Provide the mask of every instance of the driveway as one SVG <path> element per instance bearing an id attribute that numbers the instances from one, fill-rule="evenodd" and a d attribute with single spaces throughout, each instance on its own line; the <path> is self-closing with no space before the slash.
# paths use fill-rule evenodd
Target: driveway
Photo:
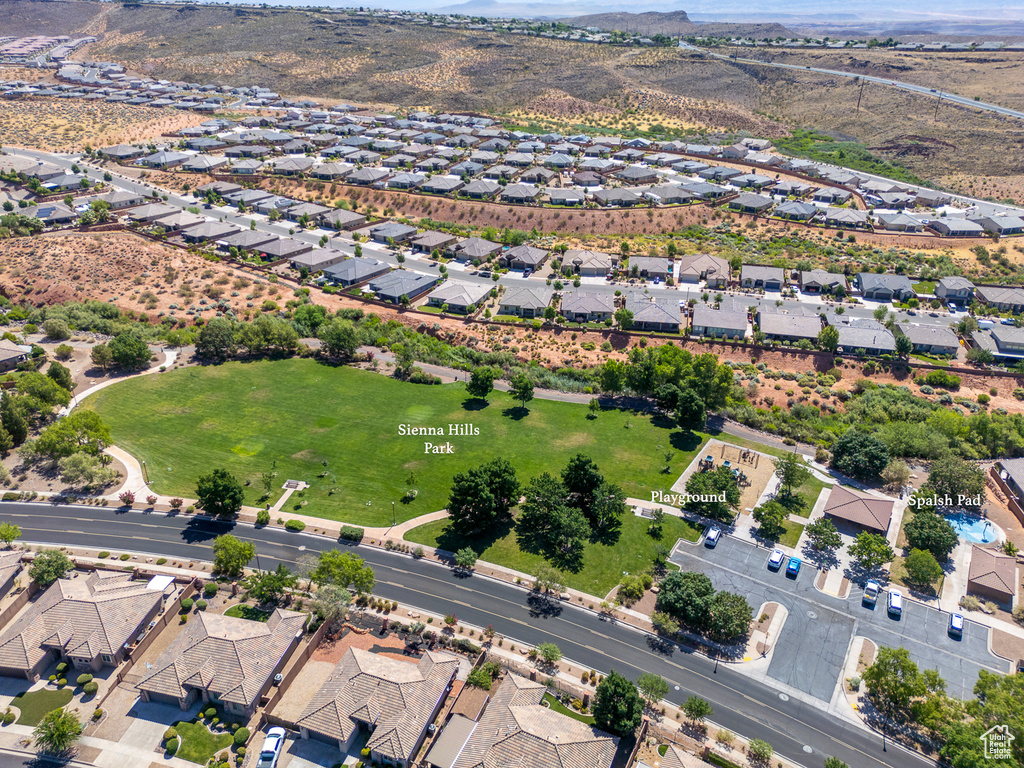
<path id="1" fill-rule="evenodd" d="M 907 648 L 921 669 L 937 669 L 947 683 L 950 695 L 969 698 L 981 667 L 1006 674 L 1010 663 L 988 652 L 988 628 L 968 621 L 962 640 L 956 641 L 946 635 L 948 614 L 913 601 L 905 601 L 903 618 L 895 621 L 887 615 L 883 596 L 874 610 L 862 605 L 863 590 L 855 586 L 846 600 L 820 592 L 814 586 L 819 570 L 805 560 L 797 578 L 787 577 L 784 567 L 775 573 L 766 568 L 769 550 L 725 535 L 714 549 L 682 543 L 670 559 L 684 570 L 706 573 L 716 589 L 733 591 L 746 598 L 755 612 L 764 601 L 780 602 L 790 613 L 779 636 L 768 640 L 775 647 L 767 676 L 828 703 L 841 676 L 850 642 L 855 634 L 867 637 L 879 645 Z"/>

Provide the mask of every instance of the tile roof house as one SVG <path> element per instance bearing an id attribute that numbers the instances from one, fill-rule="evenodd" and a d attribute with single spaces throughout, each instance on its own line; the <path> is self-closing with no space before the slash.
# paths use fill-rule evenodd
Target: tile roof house
<path id="1" fill-rule="evenodd" d="M 637 291 L 633 291 L 626 295 L 625 308 L 633 313 L 632 327 L 638 330 L 658 331 L 678 334 L 682 320 L 678 301 L 667 299 L 654 299 Z"/>
<path id="2" fill-rule="evenodd" d="M 940 279 L 936 285 L 935 290 L 935 294 L 938 298 L 948 300 L 952 299 L 956 300 L 969 301 L 973 299 L 975 290 L 974 284 L 968 278 L 957 276 L 948 276 Z"/>
<path id="3" fill-rule="evenodd" d="M 869 273 L 857 274 L 857 282 L 865 299 L 888 302 L 895 300 L 902 300 L 912 298 L 916 296 L 909 278 L 904 275 Z"/>
<path id="4" fill-rule="evenodd" d="M 743 264 L 741 270 L 740 283 L 743 288 L 754 289 L 762 288 L 766 290 L 781 290 L 785 283 L 785 272 L 783 268 L 760 265 L 751 265 Z"/>
<path id="5" fill-rule="evenodd" d="M 428 295 L 428 305 L 436 307 L 448 306 L 448 311 L 463 314 L 468 314 L 475 310 L 490 293 L 491 288 L 487 285 L 466 283 L 455 281 L 447 281 Z"/>
<path id="6" fill-rule="evenodd" d="M 478 237 L 472 237 L 461 241 L 449 249 L 456 260 L 462 262 L 470 262 L 478 260 L 482 263 L 501 251 L 503 246 L 499 243 L 495 243 Z"/>
<path id="7" fill-rule="evenodd" d="M 672 275 L 673 267 L 673 262 L 667 258 L 643 256 L 632 256 L 629 260 L 629 270 L 631 274 L 636 267 L 638 276 L 648 278 L 660 277 L 663 281 Z"/>
<path id="8" fill-rule="evenodd" d="M 11 623 L 0 638 L 0 675 L 36 679 L 47 666 L 57 660 L 67 660 L 77 669 L 98 671 L 104 666 L 115 666 L 124 659 L 125 647 L 158 613 L 163 603 L 163 590 L 149 589 L 146 582 L 132 580 L 131 575 L 123 572 L 95 571 L 88 575 L 58 579 Z"/>
<path id="9" fill-rule="evenodd" d="M 380 277 L 372 279 L 368 285 L 368 289 L 376 294 L 378 299 L 396 304 L 402 303 L 403 296 L 411 301 L 426 293 L 438 283 L 440 278 L 436 276 L 415 273 L 407 270 L 396 270 Z"/>
<path id="10" fill-rule="evenodd" d="M 527 245 L 520 245 L 511 248 L 500 255 L 498 260 L 500 265 L 515 270 L 523 270 L 528 269 L 535 270 L 545 262 L 549 256 L 549 251 Z"/>
<path id="11" fill-rule="evenodd" d="M 704 279 L 708 288 L 723 288 L 727 286 L 731 270 L 728 261 L 720 257 L 707 254 L 696 254 L 696 255 L 681 257 L 680 262 L 678 279 L 680 283 L 697 284 Z"/>
<path id="12" fill-rule="evenodd" d="M 295 270 L 307 269 L 311 275 L 340 263 L 350 257 L 345 252 L 332 248 L 320 248 L 302 254 L 298 254 L 290 260 L 290 266 Z"/>
<path id="13" fill-rule="evenodd" d="M 898 331 L 912 342 L 914 351 L 928 354 L 955 355 L 960 347 L 959 339 L 951 329 L 936 326 L 901 323 L 896 326 Z"/>
<path id="14" fill-rule="evenodd" d="M 831 490 L 823 512 L 824 516 L 851 523 L 866 530 L 886 535 L 889 527 L 895 502 L 890 499 L 883 499 L 840 485 L 834 485 Z"/>
<path id="15" fill-rule="evenodd" d="M 611 318 L 615 310 L 613 297 L 602 294 L 594 294 L 576 290 L 563 294 L 561 299 L 559 313 L 567 319 L 574 322 L 601 322 Z"/>
<path id="16" fill-rule="evenodd" d="M 277 608 L 266 623 L 202 612 L 196 614 L 181 633 L 165 650 L 137 686 L 144 701 L 177 704 L 183 711 L 199 698 L 204 702 L 216 703 L 233 713 L 251 715 L 302 635 L 307 614 Z"/>
<path id="17" fill-rule="evenodd" d="M 995 308 L 1001 311 L 1010 311 L 1018 313 L 1024 310 L 1024 289 L 1012 287 L 994 286 L 976 286 L 975 291 L 975 298 L 981 303 Z"/>
<path id="18" fill-rule="evenodd" d="M 203 222 L 187 228 L 182 232 L 183 239 L 187 242 L 199 243 L 224 238 L 241 231 L 241 227 L 225 222 L 207 220 Z"/>
<path id="19" fill-rule="evenodd" d="M 546 308 L 550 305 L 554 290 L 544 285 L 509 288 L 501 298 L 499 308 L 499 314 L 520 316 L 526 318 L 542 317 Z"/>
<path id="20" fill-rule="evenodd" d="M 807 293 L 830 293 L 840 288 L 845 291 L 847 287 L 847 281 L 845 275 L 840 273 L 832 273 L 825 270 L 813 269 L 798 273 L 800 291 Z"/>
<path id="21" fill-rule="evenodd" d="M 883 228 L 888 231 L 917 232 L 921 232 L 924 227 L 924 222 L 916 217 L 910 215 L 903 212 L 897 212 L 895 213 L 881 213 L 877 215 L 878 221 Z"/>
<path id="22" fill-rule="evenodd" d="M 774 214 L 780 218 L 789 220 L 800 221 L 809 221 L 817 215 L 820 209 L 809 203 L 797 201 L 787 201 L 782 203 L 775 209 Z"/>
<path id="23" fill-rule="evenodd" d="M 613 270 L 618 261 L 618 256 L 586 250 L 570 249 L 563 256 L 563 264 L 571 266 L 582 276 L 604 276 Z"/>
<path id="24" fill-rule="evenodd" d="M 627 207 L 635 205 L 643 201 L 642 196 L 635 191 L 628 189 L 611 188 L 613 189 L 602 189 L 593 193 L 593 197 L 595 201 L 603 205 L 610 206 Z"/>
<path id="25" fill-rule="evenodd" d="M 540 193 L 540 188 L 536 186 L 528 184 L 514 184 L 506 186 L 500 197 L 502 201 L 515 204 L 520 204 L 532 202 L 536 200 Z"/>
<path id="26" fill-rule="evenodd" d="M 358 284 L 388 274 L 392 269 L 387 263 L 365 257 L 352 257 L 323 268 L 324 277 L 328 282 L 346 287 Z"/>
<path id="27" fill-rule="evenodd" d="M 975 237 L 985 234 L 985 229 L 981 224 L 963 219 L 941 218 L 931 220 L 929 226 L 936 231 L 945 236 L 954 237 Z"/>
<path id="28" fill-rule="evenodd" d="M 748 321 L 746 311 L 738 310 L 722 310 L 714 309 L 706 304 L 698 304 L 694 307 L 691 325 L 691 332 L 696 335 L 718 338 L 726 337 L 731 338 L 743 338 L 746 334 Z"/>
<path id="29" fill-rule="evenodd" d="M 866 227 L 868 223 L 867 212 L 858 210 L 845 208 L 828 208 L 825 212 L 825 222 L 828 226 L 853 228 Z M 814 197 L 817 201 L 817 192 Z"/>
<path id="30" fill-rule="evenodd" d="M 343 209 L 334 209 L 319 216 L 319 220 L 322 225 L 339 230 L 349 230 L 365 224 L 366 220 L 366 215 Z"/>
<path id="31" fill-rule="evenodd" d="M 542 704 L 545 686 L 510 673 L 498 689 L 472 733 L 459 752 L 450 768 L 611 768 L 619 741 L 594 727 L 565 716 Z"/>
<path id="32" fill-rule="evenodd" d="M 16 582 L 16 578 L 21 571 L 22 567 L 21 559 L 23 553 L 19 550 L 9 550 L 0 553 L 0 596 L 6 595 Z"/>
<path id="33" fill-rule="evenodd" d="M 375 226 L 370 229 L 370 237 L 377 242 L 386 243 L 390 240 L 397 244 L 411 239 L 417 235 L 418 231 L 416 227 L 410 226 L 395 222 L 387 222 Z"/>
<path id="34" fill-rule="evenodd" d="M 372 762 L 408 767 L 422 745 L 428 725 L 432 722 L 443 703 L 459 666 L 458 658 L 444 653 L 426 652 L 417 664 L 350 647 L 297 720 L 303 738 L 314 738 L 336 744 L 343 755 L 350 749 L 359 733 L 369 733 L 367 744 Z"/>
<path id="35" fill-rule="evenodd" d="M 558 206 L 578 206 L 583 205 L 586 201 L 586 194 L 580 190 L 569 188 L 560 188 L 548 187 L 545 191 L 551 204 Z"/>
<path id="36" fill-rule="evenodd" d="M 0 340 L 0 371 L 5 371 L 13 369 L 20 363 L 28 359 L 30 352 L 30 347 L 23 348 L 15 343 L 8 340 Z"/>
<path id="37" fill-rule="evenodd" d="M 1014 601 L 1018 582 L 1016 558 L 1004 555 L 994 550 L 974 545 L 971 549 L 971 561 L 968 572 L 967 591 L 989 600 L 994 600 L 1005 605 L 1012 605 Z"/>
<path id="38" fill-rule="evenodd" d="M 760 331 L 769 339 L 794 342 L 804 339 L 815 342 L 823 326 L 819 315 L 793 315 L 776 311 L 774 307 L 762 307 L 758 313 L 758 323 Z"/>
<path id="39" fill-rule="evenodd" d="M 442 252 L 447 248 L 458 241 L 458 237 L 444 232 L 432 231 L 426 231 L 412 240 L 411 245 L 414 252 L 431 253 L 435 250 Z"/>

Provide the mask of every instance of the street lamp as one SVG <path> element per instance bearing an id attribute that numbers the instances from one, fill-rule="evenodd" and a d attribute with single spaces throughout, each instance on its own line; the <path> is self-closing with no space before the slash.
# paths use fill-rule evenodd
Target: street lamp
<path id="1" fill-rule="evenodd" d="M 396 521 L 395 504 L 394 500 L 392 503 L 393 513 L 393 527 L 397 524 Z"/>

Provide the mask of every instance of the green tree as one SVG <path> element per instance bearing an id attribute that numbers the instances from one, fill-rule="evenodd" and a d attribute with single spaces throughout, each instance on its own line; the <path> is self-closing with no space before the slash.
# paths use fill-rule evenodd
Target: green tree
<path id="1" fill-rule="evenodd" d="M 775 466 L 775 474 L 780 480 L 786 495 L 791 496 L 795 488 L 799 488 L 810 479 L 811 473 L 801 456 L 794 451 L 787 451 L 780 456 L 772 459 Z"/>
<path id="2" fill-rule="evenodd" d="M 534 589 L 559 593 L 564 590 L 564 575 L 559 571 L 544 564 L 538 568 L 534 576 Z"/>
<path id="3" fill-rule="evenodd" d="M 64 418 L 49 425 L 40 435 L 34 443 L 34 450 L 37 455 L 56 460 L 82 451 L 96 457 L 107 446 L 112 443 L 109 429 L 96 412 L 77 410 Z"/>
<path id="4" fill-rule="evenodd" d="M 52 362 L 48 368 L 46 375 L 61 387 L 66 390 L 73 391 L 74 386 L 70 370 L 66 367 L 58 362 Z"/>
<path id="5" fill-rule="evenodd" d="M 854 429 L 849 429 L 840 436 L 833 449 L 832 465 L 842 473 L 855 478 L 866 480 L 878 477 L 891 460 L 886 444 L 873 435 Z"/>
<path id="6" fill-rule="evenodd" d="M 633 733 L 640 724 L 643 714 L 643 703 L 635 685 L 613 670 L 598 685 L 595 694 L 593 710 L 596 725 L 601 729 L 620 737 Z"/>
<path id="7" fill-rule="evenodd" d="M 605 531 L 621 525 L 621 519 L 629 508 L 626 502 L 626 494 L 618 485 L 604 483 L 595 492 L 594 499 L 588 519 L 594 529 L 600 531 Z"/>
<path id="8" fill-rule="evenodd" d="M 824 768 L 849 768 L 848 764 L 842 761 L 838 758 L 834 756 L 831 756 L 825 759 Z"/>
<path id="9" fill-rule="evenodd" d="M 524 409 L 527 403 L 534 398 L 534 387 L 533 383 L 525 373 L 518 373 L 512 377 L 509 391 L 514 400 L 518 400 Z"/>
<path id="10" fill-rule="evenodd" d="M 5 521 L 0 524 L 0 542 L 3 542 L 6 548 L 10 548 L 13 542 L 21 537 L 21 530 L 19 526 L 10 522 Z"/>
<path id="11" fill-rule="evenodd" d="M 842 547 L 842 539 L 834 523 L 829 518 L 821 517 L 806 526 L 805 532 L 813 548 L 819 552 L 835 553 Z"/>
<path id="12" fill-rule="evenodd" d="M 83 728 L 75 712 L 63 707 L 46 713 L 35 727 L 33 731 L 34 742 L 39 751 L 48 754 L 61 756 L 69 754 L 81 735 Z"/>
<path id="13" fill-rule="evenodd" d="M 707 418 L 706 408 L 701 397 L 691 387 L 685 387 L 679 391 L 675 408 L 675 419 L 680 427 L 692 433 L 704 429 Z"/>
<path id="14" fill-rule="evenodd" d="M 769 764 L 774 751 L 772 746 L 764 740 L 755 738 L 750 741 L 748 747 L 748 754 L 752 762 L 763 765 Z"/>
<path id="15" fill-rule="evenodd" d="M 457 568 L 464 571 L 472 570 L 477 561 L 477 554 L 472 548 L 467 546 L 462 548 L 455 552 L 454 561 Z"/>
<path id="16" fill-rule="evenodd" d="M 271 571 L 258 571 L 249 576 L 245 582 L 245 586 L 251 596 L 260 603 L 268 603 L 277 604 L 284 595 L 287 590 L 295 586 L 298 578 L 283 563 L 279 563 L 276 569 Z"/>
<path id="17" fill-rule="evenodd" d="M 951 715 L 936 721 L 944 745 L 940 755 L 955 768 L 980 768 L 994 763 L 984 755 L 981 735 L 997 724 L 1007 726 L 1012 734 L 1018 734 L 1011 745 L 1011 759 L 1007 765 L 1024 765 L 1024 743 L 1019 734 L 1024 733 L 1024 674 L 1005 675 L 981 669 L 973 691 L 976 698 L 965 705 L 965 712 L 952 711 Z"/>
<path id="18" fill-rule="evenodd" d="M 90 352 L 90 356 L 92 363 L 102 369 L 108 368 L 114 360 L 110 350 L 109 346 L 104 343 L 94 345 Z"/>
<path id="19" fill-rule="evenodd" d="M 909 483 L 910 477 L 910 470 L 906 463 L 898 459 L 892 459 L 881 474 L 881 478 L 885 482 L 886 486 L 894 490 L 898 490 L 903 488 Z"/>
<path id="20" fill-rule="evenodd" d="M 609 360 L 601 367 L 600 374 L 600 385 L 602 391 L 611 394 L 621 392 L 624 386 L 626 374 L 626 368 L 622 362 L 615 360 Z"/>
<path id="21" fill-rule="evenodd" d="M 311 579 L 320 586 L 331 584 L 345 588 L 357 594 L 364 594 L 371 591 L 375 582 L 375 575 L 371 566 L 365 564 L 363 559 L 349 552 L 343 553 L 335 549 L 325 551 L 320 554 L 318 563 L 311 573 Z"/>
<path id="22" fill-rule="evenodd" d="M 205 359 L 224 360 L 235 354 L 236 346 L 234 330 L 230 320 L 215 317 L 206 322 L 200 330 L 196 340 L 196 356 Z"/>
<path id="23" fill-rule="evenodd" d="M 755 521 L 759 523 L 758 535 L 768 541 L 776 542 L 786 531 L 785 525 L 788 515 L 788 510 L 781 504 L 773 499 L 755 508 L 752 514 Z"/>
<path id="24" fill-rule="evenodd" d="M 985 486 L 985 473 L 980 467 L 954 454 L 949 454 L 939 458 L 932 463 L 926 487 L 932 490 L 941 497 L 948 498 L 951 506 L 972 507 L 979 505 L 974 501 L 979 500 L 984 504 Z"/>
<path id="25" fill-rule="evenodd" d="M 831 325 L 825 325 L 818 334 L 818 343 L 821 349 L 832 354 L 836 353 L 839 343 L 839 333 L 837 328 Z"/>
<path id="26" fill-rule="evenodd" d="M 54 341 L 61 341 L 70 338 L 70 331 L 66 321 L 59 318 L 51 318 L 44 321 L 42 325 L 46 337 Z"/>
<path id="27" fill-rule="evenodd" d="M 467 393 L 476 398 L 482 399 L 486 399 L 487 395 L 493 390 L 496 376 L 494 369 L 489 367 L 476 367 L 471 373 L 470 379 L 466 386 Z"/>
<path id="28" fill-rule="evenodd" d="M 113 361 L 119 366 L 129 369 L 138 369 L 148 367 L 152 354 L 146 342 L 134 331 L 125 331 L 114 337 L 108 344 Z"/>
<path id="29" fill-rule="evenodd" d="M 29 424 L 21 411 L 19 399 L 7 393 L 0 401 L 0 438 L 4 432 L 9 436 L 14 446 L 22 445 L 27 438 L 29 431 Z"/>
<path id="30" fill-rule="evenodd" d="M 561 474 L 561 480 L 567 494 L 567 499 L 570 504 L 580 509 L 587 518 L 591 518 L 595 497 L 599 489 L 604 483 L 604 478 L 596 464 L 590 457 L 583 454 L 577 454 L 571 458 Z"/>
<path id="31" fill-rule="evenodd" d="M 665 578 L 658 593 L 656 605 L 658 611 L 665 612 L 679 620 L 682 624 L 701 631 L 708 623 L 715 591 L 711 581 L 706 575 L 694 572 L 673 571 Z"/>
<path id="32" fill-rule="evenodd" d="M 490 462 L 454 476 L 448 506 L 449 518 L 454 529 L 464 534 L 485 530 L 508 517 L 511 508 L 518 499 L 520 487 L 514 470 L 508 462 L 500 457 Z"/>
<path id="33" fill-rule="evenodd" d="M 330 629 L 336 627 L 340 621 L 343 621 L 348 607 L 352 600 L 352 595 L 349 590 L 334 584 L 326 584 L 319 587 L 314 594 L 311 604 L 312 609 Z"/>
<path id="34" fill-rule="evenodd" d="M 943 573 L 942 568 L 931 552 L 920 549 L 912 549 L 903 562 L 907 573 L 907 582 L 911 585 L 921 588 L 926 588 L 942 577 Z"/>
<path id="35" fill-rule="evenodd" d="M 663 699 L 669 694 L 669 684 L 661 677 L 652 673 L 642 673 L 637 681 L 637 687 L 641 695 L 649 707 L 653 708 Z"/>
<path id="36" fill-rule="evenodd" d="M 861 531 L 848 549 L 849 554 L 864 568 L 868 570 L 874 570 L 893 560 L 895 553 L 883 535 Z"/>
<path id="37" fill-rule="evenodd" d="M 233 515 L 240 511 L 244 502 L 244 489 L 240 482 L 224 468 L 215 468 L 210 474 L 200 476 L 197 482 L 196 494 L 202 509 L 211 514 L 226 516 Z"/>
<path id="38" fill-rule="evenodd" d="M 213 571 L 229 576 L 237 576 L 241 575 L 248 562 L 254 558 L 256 554 L 255 546 L 250 542 L 243 541 L 230 534 L 223 534 L 216 537 L 213 543 L 214 560 Z"/>
<path id="39" fill-rule="evenodd" d="M 683 712 L 692 723 L 702 723 L 713 714 L 713 708 L 710 703 L 696 695 L 692 695 L 683 703 L 682 708 Z"/>
<path id="40" fill-rule="evenodd" d="M 686 483 L 686 492 L 691 497 L 686 504 L 687 509 L 710 518 L 723 521 L 732 521 L 733 511 L 739 504 L 741 495 L 737 482 L 729 468 L 721 466 L 712 471 L 693 473 Z M 717 500 L 724 495 L 725 501 Z"/>
<path id="41" fill-rule="evenodd" d="M 879 648 L 874 663 L 864 671 L 863 678 L 872 700 L 886 716 L 904 720 L 909 713 L 910 704 L 914 698 L 922 695 L 926 692 L 925 682 L 917 666 L 911 659 L 908 651 L 903 648 L 896 649 L 884 646 Z"/>
<path id="42" fill-rule="evenodd" d="M 42 588 L 48 587 L 62 577 L 75 566 L 64 552 L 50 549 L 39 552 L 34 558 L 29 570 L 30 577 Z"/>
<path id="43" fill-rule="evenodd" d="M 562 657 L 562 652 L 556 644 L 552 643 L 541 643 L 537 648 L 538 654 L 543 661 L 549 665 L 557 663 Z"/>
<path id="44" fill-rule="evenodd" d="M 753 610 L 745 598 L 740 595 L 726 591 L 722 591 L 715 594 L 711 602 L 709 619 L 706 632 L 710 638 L 722 641 L 729 641 L 746 635 L 753 619 Z"/>
<path id="45" fill-rule="evenodd" d="M 623 307 L 619 309 L 614 313 L 614 317 L 619 326 L 623 330 L 627 330 L 631 329 L 634 323 L 634 316 L 632 311 Z"/>
<path id="46" fill-rule="evenodd" d="M 518 539 L 524 543 L 526 549 L 537 548 L 543 549 L 559 566 L 576 567 L 580 562 L 585 543 L 590 533 L 590 527 L 581 510 L 566 503 L 566 489 L 558 480 L 546 472 L 529 482 L 523 492 L 524 498 L 516 524 Z"/>
<path id="47" fill-rule="evenodd" d="M 62 481 L 73 487 L 89 487 L 105 485 L 118 478 L 118 472 L 110 467 L 104 466 L 99 457 L 83 452 L 76 452 L 58 459 L 58 467 L 60 475 Z"/>
<path id="48" fill-rule="evenodd" d="M 959 537 L 955 529 L 947 520 L 936 513 L 932 507 L 918 507 L 914 514 L 913 519 L 906 523 L 904 530 L 908 543 L 911 548 L 928 551 L 935 560 L 942 562 L 946 560 L 959 542 Z"/>
<path id="49" fill-rule="evenodd" d="M 323 349 L 328 356 L 335 358 L 349 358 L 354 355 L 359 345 L 359 337 L 354 325 L 351 321 L 336 317 L 329 322 L 321 326 L 319 334 Z"/>
<path id="50" fill-rule="evenodd" d="M 909 338 L 901 334 L 898 334 L 895 339 L 895 351 L 898 357 L 902 359 L 908 359 L 913 349 L 913 344 Z"/>
<path id="51" fill-rule="evenodd" d="M 70 402 L 71 396 L 70 392 L 51 378 L 35 371 L 31 371 L 22 375 L 17 384 L 18 392 L 30 400 L 30 405 L 36 410 L 44 414 L 49 414 L 54 406 L 66 406 Z"/>

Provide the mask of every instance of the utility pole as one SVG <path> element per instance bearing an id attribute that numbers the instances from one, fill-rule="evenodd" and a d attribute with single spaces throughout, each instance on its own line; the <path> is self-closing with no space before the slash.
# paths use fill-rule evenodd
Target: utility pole
<path id="1" fill-rule="evenodd" d="M 939 105 L 941 101 L 941 96 L 940 94 L 937 98 L 934 115 L 933 118 L 933 122 L 937 122 L 937 113 Z"/>
<path id="2" fill-rule="evenodd" d="M 861 86 L 858 98 L 857 106 L 856 111 L 859 113 L 864 87 L 866 85 L 866 81 L 862 80 L 861 82 Z"/>

